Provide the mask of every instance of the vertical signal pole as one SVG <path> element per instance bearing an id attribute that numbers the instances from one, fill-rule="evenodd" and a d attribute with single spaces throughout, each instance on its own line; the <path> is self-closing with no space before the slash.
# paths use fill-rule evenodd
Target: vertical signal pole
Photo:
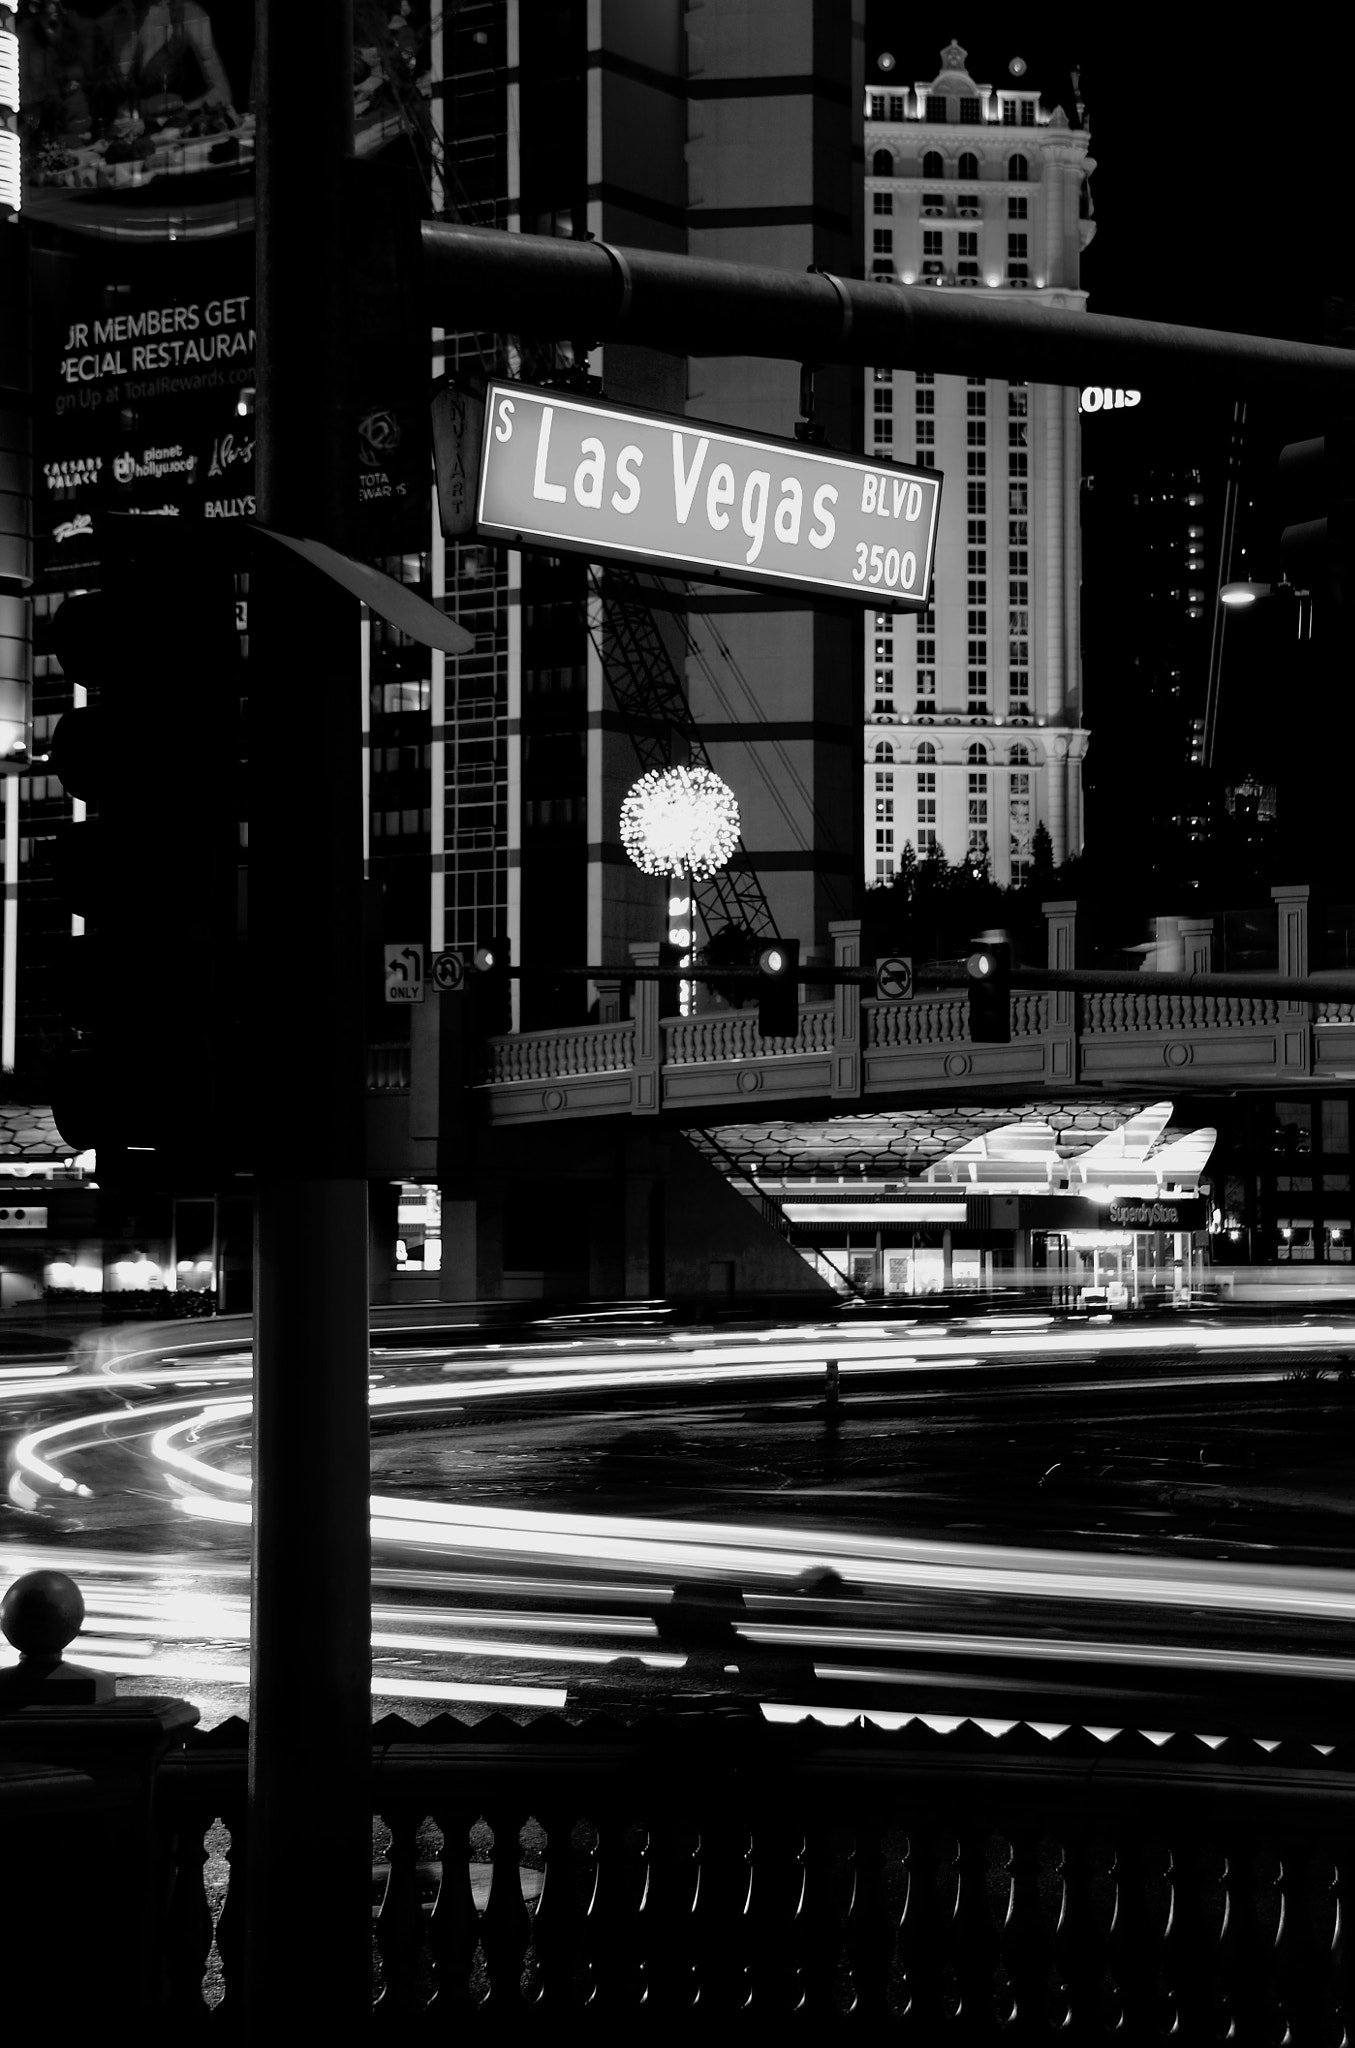
<path id="1" fill-rule="evenodd" d="M 368 1269 L 361 946 L 362 829 L 359 606 L 275 543 L 257 542 L 251 567 L 249 945 L 252 967 L 256 1191 L 252 1620 L 245 2038 L 335 2038 L 370 2006 L 370 1566 L 368 1408 Z M 257 500 L 260 525 L 348 550 L 357 494 L 355 434 L 346 396 L 346 298 L 341 177 L 352 148 L 351 0 L 310 7 L 288 0 L 257 0 Z"/>

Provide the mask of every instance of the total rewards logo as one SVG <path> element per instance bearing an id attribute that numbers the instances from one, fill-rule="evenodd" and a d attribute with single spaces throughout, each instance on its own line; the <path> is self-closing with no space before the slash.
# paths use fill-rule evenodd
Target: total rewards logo
<path id="1" fill-rule="evenodd" d="M 111 465 L 115 481 L 123 487 L 143 478 L 159 479 L 177 475 L 192 478 L 198 459 L 195 453 L 186 452 L 181 443 L 165 447 L 147 448 L 139 458 L 131 452 L 123 452 L 114 457 Z"/>

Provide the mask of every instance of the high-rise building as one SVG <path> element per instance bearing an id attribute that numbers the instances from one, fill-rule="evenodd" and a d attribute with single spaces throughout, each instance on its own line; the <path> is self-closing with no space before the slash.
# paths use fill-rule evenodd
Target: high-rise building
<path id="1" fill-rule="evenodd" d="M 896 874 L 903 847 L 982 864 L 1004 886 L 1027 876 L 1037 826 L 1048 829 L 1055 863 L 1080 849 L 1083 833 L 1081 774 L 1085 750 L 1078 606 L 1080 445 L 1077 392 L 1058 386 L 943 374 L 919 364 L 912 370 L 875 369 L 871 377 L 869 446 L 882 456 L 937 467 L 944 475 L 933 602 L 915 617 L 876 616 L 867 651 L 865 713 L 865 881 L 885 884 Z M 865 101 L 868 275 L 879 282 L 1007 296 L 1075 312 L 1085 306 L 1079 259 L 1092 236 L 1089 137 L 1081 106 L 1048 105 L 1016 59 L 999 86 L 974 81 L 961 46 L 949 44 L 936 77 L 908 86 L 892 82 L 896 59 L 875 65 Z"/>

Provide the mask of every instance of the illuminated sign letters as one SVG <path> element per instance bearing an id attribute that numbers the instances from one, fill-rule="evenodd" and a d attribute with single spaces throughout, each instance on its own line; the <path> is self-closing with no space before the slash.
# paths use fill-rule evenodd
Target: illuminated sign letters
<path id="1" fill-rule="evenodd" d="M 1079 411 L 1083 413 L 1093 413 L 1103 410 L 1136 408 L 1141 400 L 1141 392 L 1137 390 L 1089 385 L 1081 390 L 1079 397 Z"/>
<path id="2" fill-rule="evenodd" d="M 930 594 L 941 487 L 938 472 L 895 465 L 521 384 L 495 381 L 487 389 L 476 520 L 481 535 L 511 544 L 577 550 L 597 560 L 616 560 L 715 580 L 867 602 L 874 608 L 922 608 Z"/>

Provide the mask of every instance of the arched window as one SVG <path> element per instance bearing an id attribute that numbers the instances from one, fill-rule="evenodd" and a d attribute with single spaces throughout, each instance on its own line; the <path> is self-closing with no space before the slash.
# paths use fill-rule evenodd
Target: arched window
<path id="1" fill-rule="evenodd" d="M 893 763 L 894 755 L 892 743 L 888 741 L 882 741 L 876 744 L 874 752 L 874 760 L 878 763 Z"/>
<path id="2" fill-rule="evenodd" d="M 967 758 L 969 764 L 974 765 L 986 766 L 988 759 L 987 751 L 983 743 L 972 743 L 968 749 Z"/>
<path id="3" fill-rule="evenodd" d="M 894 173 L 895 166 L 893 154 L 887 149 L 880 149 L 874 153 L 872 161 L 872 172 L 874 176 L 891 177 Z"/>
<path id="4" fill-rule="evenodd" d="M 940 152 L 930 151 L 923 156 L 922 171 L 923 177 L 929 179 L 940 179 L 944 177 L 944 161 Z"/>
<path id="5" fill-rule="evenodd" d="M 918 745 L 916 758 L 919 765 L 935 764 L 937 760 L 937 751 L 933 742 L 923 741 Z"/>
<path id="6" fill-rule="evenodd" d="M 1010 765 L 1017 767 L 1030 766 L 1030 750 L 1025 744 L 1017 743 L 1010 748 Z"/>
<path id="7" fill-rule="evenodd" d="M 1007 175 L 1010 182 L 1027 182 L 1029 174 L 1027 159 L 1022 155 L 1017 154 L 1010 158 L 1007 165 Z"/>
<path id="8" fill-rule="evenodd" d="M 979 178 L 979 165 L 977 155 L 966 151 L 958 159 L 958 177 L 964 181 L 977 182 Z"/>

